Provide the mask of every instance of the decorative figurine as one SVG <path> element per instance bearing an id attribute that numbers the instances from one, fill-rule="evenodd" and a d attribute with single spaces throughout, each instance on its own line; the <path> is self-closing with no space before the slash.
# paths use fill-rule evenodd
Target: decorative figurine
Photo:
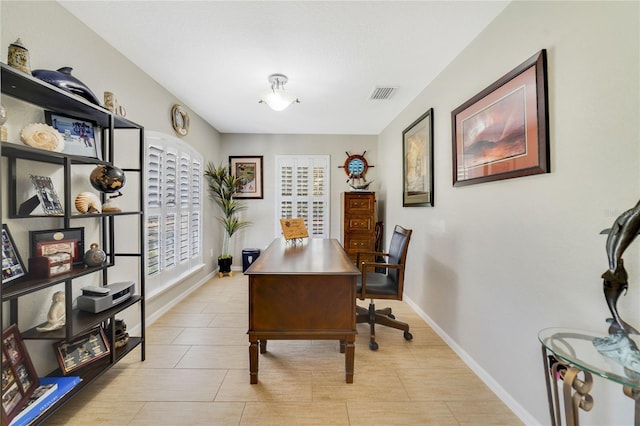
<path id="1" fill-rule="evenodd" d="M 84 98 L 90 102 L 99 106 L 100 102 L 92 91 L 83 83 L 75 77 L 71 75 L 72 69 L 71 67 L 61 67 L 57 71 L 40 69 L 32 71 L 32 75 L 37 78 L 71 93 L 75 94 Z"/>
<path id="2" fill-rule="evenodd" d="M 75 201 L 75 206 L 79 213 L 85 214 L 90 213 L 101 213 L 102 209 L 102 204 L 99 197 L 95 194 L 91 192 L 82 192 L 76 196 Z"/>
<path id="3" fill-rule="evenodd" d="M 32 73 L 31 72 L 30 65 L 30 58 L 28 49 L 23 45 L 19 37 L 14 43 L 10 44 L 8 51 L 8 65 L 28 74 Z"/>
<path id="4" fill-rule="evenodd" d="M 39 332 L 45 332 L 50 331 L 57 330 L 63 327 L 66 323 L 65 318 L 65 294 L 62 290 L 54 293 L 52 297 L 52 301 L 47 317 L 47 322 L 44 326 L 35 328 Z"/>
<path id="5" fill-rule="evenodd" d="M 633 208 L 626 211 L 619 216 L 608 231 L 606 247 L 609 269 L 602 274 L 605 299 L 613 318 L 606 320 L 610 324 L 609 335 L 602 338 L 595 338 L 592 343 L 601 354 L 615 361 L 624 367 L 626 373 L 631 377 L 640 378 L 640 351 L 634 341 L 630 339 L 629 334 L 640 334 L 636 329 L 621 319 L 617 309 L 617 302 L 619 298 L 628 288 L 628 276 L 622 257 L 623 253 L 636 238 L 640 229 L 640 200 Z"/>

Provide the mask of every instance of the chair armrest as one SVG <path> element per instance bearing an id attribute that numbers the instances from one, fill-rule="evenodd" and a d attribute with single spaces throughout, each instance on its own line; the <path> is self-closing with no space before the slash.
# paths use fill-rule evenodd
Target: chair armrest
<path id="1" fill-rule="evenodd" d="M 377 256 L 388 257 L 389 253 L 373 251 L 359 251 L 357 252 L 356 253 L 356 262 L 359 266 L 360 262 L 360 255 L 370 255 Z"/>

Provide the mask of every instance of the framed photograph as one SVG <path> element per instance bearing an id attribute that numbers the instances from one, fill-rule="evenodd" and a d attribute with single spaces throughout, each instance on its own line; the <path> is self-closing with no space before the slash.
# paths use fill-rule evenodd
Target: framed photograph
<path id="1" fill-rule="evenodd" d="M 2 424 L 8 424 L 21 410 L 39 385 L 39 379 L 23 341 L 17 326 L 13 324 L 3 331 L 2 338 Z"/>
<path id="2" fill-rule="evenodd" d="M 97 136 L 99 134 L 97 124 L 91 121 L 75 118 L 49 111 L 45 111 L 45 122 L 55 128 L 64 137 L 64 148 L 62 152 L 66 154 L 82 156 L 101 159 L 101 151 L 98 146 L 99 142 Z"/>
<path id="3" fill-rule="evenodd" d="M 36 192 L 37 197 L 43 209 L 45 215 L 51 215 L 58 216 L 64 214 L 64 209 L 50 177 L 33 175 L 30 176 Z"/>
<path id="4" fill-rule="evenodd" d="M 434 170 L 433 147 L 433 109 L 429 109 L 421 116 L 407 127 L 403 132 L 403 207 L 426 206 L 434 206 Z"/>
<path id="5" fill-rule="evenodd" d="M 2 283 L 6 283 L 26 275 L 26 270 L 12 237 L 6 224 L 2 224 Z"/>
<path id="6" fill-rule="evenodd" d="M 54 345 L 60 367 L 64 375 L 66 375 L 98 360 L 110 354 L 110 349 L 104 332 L 101 327 L 97 327 L 87 333 L 79 336 L 70 341 L 63 341 L 55 343 Z"/>
<path id="7" fill-rule="evenodd" d="M 68 228 L 64 229 L 29 231 L 30 239 L 30 255 L 32 258 L 39 257 L 55 257 L 61 254 L 68 254 L 73 265 L 80 265 L 84 264 L 84 228 Z"/>
<path id="8" fill-rule="evenodd" d="M 452 113 L 453 157 L 453 186 L 460 186 L 550 172 L 546 50 L 542 50 L 456 109 Z"/>
<path id="9" fill-rule="evenodd" d="M 229 161 L 231 174 L 236 177 L 240 177 L 244 178 L 244 185 L 238 189 L 234 195 L 234 198 L 241 199 L 263 199 L 263 174 L 262 170 L 263 160 L 263 156 L 230 156 Z"/>

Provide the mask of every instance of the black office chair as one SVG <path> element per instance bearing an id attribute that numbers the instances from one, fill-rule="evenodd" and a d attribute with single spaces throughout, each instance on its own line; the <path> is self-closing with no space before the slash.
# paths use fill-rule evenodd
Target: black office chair
<path id="1" fill-rule="evenodd" d="M 375 310 L 374 299 L 385 299 L 402 300 L 403 294 L 405 263 L 412 230 L 396 225 L 392 237 L 388 253 L 378 252 L 358 252 L 356 259 L 361 275 L 357 280 L 356 295 L 361 301 L 367 298 L 371 299 L 368 309 L 358 306 L 356 310 L 356 323 L 370 323 L 370 339 L 369 346 L 371 350 L 378 350 L 378 345 L 375 339 L 375 323 L 405 331 L 404 338 L 410 341 L 413 337 L 409 330 L 409 324 L 396 320 L 390 308 Z M 366 256 L 370 259 L 376 259 L 372 262 L 359 260 L 362 256 Z M 378 261 L 380 257 L 388 259 L 386 263 Z"/>

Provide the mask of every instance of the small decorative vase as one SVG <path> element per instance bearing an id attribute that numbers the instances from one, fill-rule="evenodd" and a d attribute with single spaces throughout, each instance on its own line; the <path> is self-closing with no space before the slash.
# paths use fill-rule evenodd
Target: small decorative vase
<path id="1" fill-rule="evenodd" d="M 31 72 L 30 65 L 30 58 L 28 49 L 24 46 L 19 38 L 13 43 L 9 45 L 8 52 L 8 65 L 19 70 L 28 74 L 32 73 Z"/>
<path id="2" fill-rule="evenodd" d="M 89 250 L 84 254 L 84 260 L 85 264 L 91 267 L 100 266 L 105 262 L 106 258 L 106 253 L 100 249 L 98 243 L 92 243 Z"/>

